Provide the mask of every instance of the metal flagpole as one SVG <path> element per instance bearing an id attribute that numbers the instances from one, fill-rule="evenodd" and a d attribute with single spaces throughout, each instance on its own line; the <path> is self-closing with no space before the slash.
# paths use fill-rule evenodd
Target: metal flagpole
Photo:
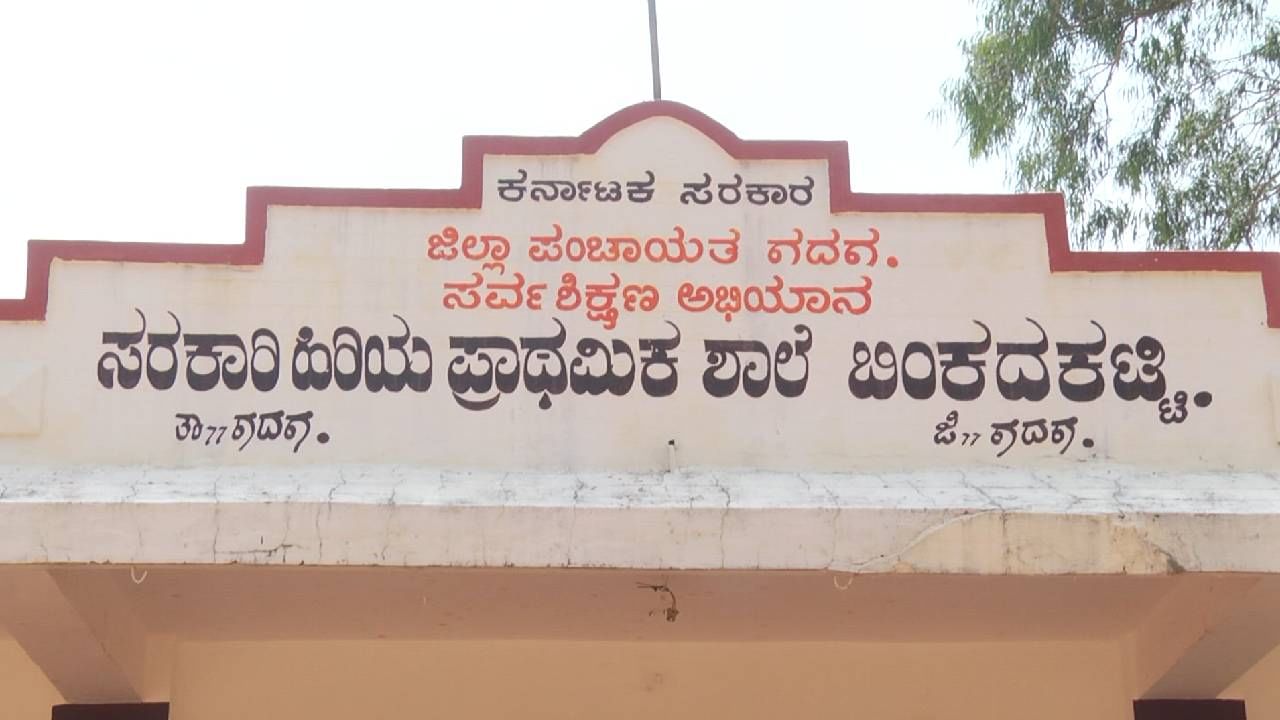
<path id="1" fill-rule="evenodd" d="M 652 71 L 653 93 L 653 100 L 661 100 L 661 87 L 656 10 L 656 0 L 648 0 L 648 5 Z"/>

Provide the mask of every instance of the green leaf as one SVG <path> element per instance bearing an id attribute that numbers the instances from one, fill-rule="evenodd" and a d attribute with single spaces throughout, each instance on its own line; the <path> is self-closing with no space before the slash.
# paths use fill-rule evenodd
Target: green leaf
<path id="1" fill-rule="evenodd" d="M 961 44 L 965 59 L 964 73 L 942 89 L 947 114 L 956 117 L 972 157 L 1010 157 L 1013 184 L 1021 190 L 1058 190 L 1065 194 L 1076 245 L 1093 246 L 1136 242 L 1158 248 L 1230 248 L 1275 245 L 1280 236 L 1280 25 L 1265 3 L 1254 0 L 982 0 L 981 32 Z"/>

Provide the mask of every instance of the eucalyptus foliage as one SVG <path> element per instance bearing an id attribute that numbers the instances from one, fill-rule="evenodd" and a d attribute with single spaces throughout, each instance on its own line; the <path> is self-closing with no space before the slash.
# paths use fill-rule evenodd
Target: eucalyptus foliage
<path id="1" fill-rule="evenodd" d="M 1250 248 L 1276 244 L 1280 229 L 1280 23 L 1263 0 L 981 0 L 982 29 L 963 45 L 967 63 L 962 77 L 943 88 L 947 106 L 958 117 L 973 158 L 1006 155 L 1020 190 L 1060 190 L 1065 194 L 1075 236 L 1085 244 L 1138 244 L 1161 248 Z"/>

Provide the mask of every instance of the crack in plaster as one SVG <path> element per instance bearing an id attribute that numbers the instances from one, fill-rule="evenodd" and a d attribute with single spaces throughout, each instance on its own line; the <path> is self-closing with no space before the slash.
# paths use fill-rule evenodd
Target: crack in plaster
<path id="1" fill-rule="evenodd" d="M 1114 489 L 1111 495 L 1112 502 L 1116 508 L 1120 518 L 1123 519 L 1126 517 L 1125 510 L 1128 509 L 1128 503 L 1120 497 L 1126 491 L 1119 478 L 1113 475 L 1109 478 L 1111 481 Z"/>
<path id="2" fill-rule="evenodd" d="M 896 566 L 903 556 L 929 537 L 957 523 L 992 514 L 1005 514 L 1000 510 L 985 510 L 977 512 L 970 512 L 964 511 L 946 518 L 940 522 L 933 523 L 919 531 L 899 547 L 896 551 L 880 554 L 864 560 L 855 561 L 849 564 L 838 567 L 833 563 L 826 568 L 827 570 L 852 572 L 859 571 L 878 563 L 883 563 L 890 567 Z"/>
<path id="3" fill-rule="evenodd" d="M 334 499 L 336 492 L 348 483 L 343 466 L 337 466 L 338 482 L 328 490 L 325 505 L 321 508 L 317 508 L 314 521 L 314 529 L 317 539 L 317 552 L 316 563 L 322 563 L 324 552 L 324 534 L 321 529 L 321 517 L 323 512 L 326 521 L 331 521 L 332 517 Z"/>
<path id="4" fill-rule="evenodd" d="M 1118 527 L 1129 531 L 1133 536 L 1150 555 L 1158 560 L 1152 563 L 1150 557 L 1146 558 L 1150 566 L 1155 567 L 1163 566 L 1165 574 L 1178 574 L 1187 572 L 1187 569 L 1174 553 L 1151 537 L 1150 528 L 1139 527 L 1134 525 L 1126 524 Z M 1143 558 L 1133 555 L 1128 557 L 1122 568 L 1122 572 L 1128 573 L 1130 564 L 1138 565 Z M 1115 525 L 1112 529 L 1113 539 L 1113 545 L 1122 546 L 1115 536 Z M 1169 539 L 1177 541 L 1179 537 L 1175 536 Z"/>
<path id="5" fill-rule="evenodd" d="M 566 566 L 570 567 L 574 566 L 573 555 L 578 511 L 581 500 L 581 493 L 588 486 L 585 478 L 579 477 L 576 482 L 573 493 L 572 504 L 570 510 L 570 518 L 565 551 L 565 558 Z"/>
<path id="6" fill-rule="evenodd" d="M 1074 510 L 1084 499 L 1078 495 L 1060 487 L 1045 477 L 1033 467 L 1029 472 L 1031 478 L 1037 482 L 1046 489 L 1067 499 L 1067 503 L 1063 506 L 1063 510 L 1067 512 Z"/>
<path id="7" fill-rule="evenodd" d="M 720 475 L 713 473 L 711 476 L 714 486 L 723 494 L 725 501 L 724 507 L 720 514 L 719 523 L 719 538 L 720 564 L 721 568 L 726 567 L 726 559 L 725 536 L 728 516 L 730 512 L 732 501 L 732 496 L 730 490 L 724 485 Z"/>
<path id="8" fill-rule="evenodd" d="M 214 526 L 211 551 L 212 555 L 212 562 L 216 563 L 218 559 L 218 545 L 221 529 L 220 517 L 221 513 L 221 505 L 219 495 L 219 479 L 216 474 L 213 479 L 212 488 L 213 510 L 213 524 Z"/>
<path id="9" fill-rule="evenodd" d="M 294 485 L 293 489 L 286 496 L 283 501 L 283 529 L 280 542 L 277 547 L 281 549 L 281 564 L 288 564 L 288 549 L 297 546 L 288 542 L 292 527 L 292 509 L 296 504 L 295 500 L 302 490 L 303 480 L 299 479 Z"/>
<path id="10" fill-rule="evenodd" d="M 920 497 L 922 506 L 932 506 L 931 498 L 930 498 L 912 481 L 908 478 L 904 478 L 903 483 L 910 489 L 915 492 L 918 497 Z M 886 488 L 890 487 L 888 483 L 882 479 L 881 480 L 882 486 Z"/>
<path id="11" fill-rule="evenodd" d="M 397 500 L 397 495 L 401 487 L 408 479 L 407 475 L 403 472 L 398 475 L 396 483 L 392 487 L 387 502 L 388 510 L 384 527 L 383 542 L 379 552 L 379 558 L 381 562 L 385 564 L 387 554 L 391 544 L 391 533 L 392 527 L 398 507 Z"/>
<path id="12" fill-rule="evenodd" d="M 43 528 L 37 529 L 37 542 L 40 549 L 42 551 L 44 562 L 50 562 L 50 556 L 43 530 Z"/>
<path id="13" fill-rule="evenodd" d="M 960 485 L 965 488 L 974 491 L 987 501 L 989 508 L 994 508 L 1001 512 L 1006 512 L 1006 509 L 1002 502 L 998 500 L 993 496 L 983 487 L 970 481 L 966 472 L 962 470 L 959 473 Z"/>
<path id="14" fill-rule="evenodd" d="M 133 519 L 136 544 L 131 560 L 135 560 L 142 556 L 144 543 L 143 536 L 143 525 L 137 516 L 138 507 L 136 501 L 140 493 L 139 485 L 143 483 L 146 477 L 146 470 L 138 474 L 137 479 L 130 483 L 128 496 L 122 500 L 122 507 L 128 508 Z"/>
<path id="15" fill-rule="evenodd" d="M 828 508 L 832 510 L 829 521 L 831 531 L 830 542 L 825 565 L 829 567 L 834 563 L 839 545 L 840 522 L 843 509 L 839 496 L 825 481 L 819 483 Z M 812 493 L 811 481 L 803 474 L 799 476 Z"/>
<path id="16" fill-rule="evenodd" d="M 247 550 L 229 550 L 223 551 L 224 555 L 240 558 L 241 557 L 253 557 L 260 556 L 268 560 L 272 559 L 279 552 L 284 558 L 290 549 L 297 547 L 297 545 L 282 542 L 272 547 L 266 548 L 258 548 Z M 282 559 L 282 563 L 286 562 Z"/>

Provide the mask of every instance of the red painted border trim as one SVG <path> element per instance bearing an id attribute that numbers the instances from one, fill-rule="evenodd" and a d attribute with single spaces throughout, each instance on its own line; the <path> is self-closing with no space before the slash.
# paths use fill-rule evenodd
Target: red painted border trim
<path id="1" fill-rule="evenodd" d="M 1280 328 L 1280 252 L 1118 252 L 1072 251 L 1069 245 L 1063 197 L 1058 194 L 977 195 L 928 195 L 852 193 L 849 187 L 849 153 L 844 141 L 744 141 L 709 117 L 685 105 L 668 101 L 638 103 L 615 113 L 577 137 L 472 136 L 463 138 L 462 179 L 459 189 L 408 190 L 253 187 L 247 190 L 246 241 L 238 245 L 210 245 L 33 240 L 29 242 L 26 297 L 19 299 L 0 299 L 0 321 L 39 321 L 46 317 L 52 260 L 121 262 L 256 265 L 264 258 L 267 208 L 272 205 L 398 208 L 480 208 L 483 184 L 483 158 L 487 155 L 566 155 L 595 153 L 609 138 L 630 126 L 653 117 L 671 117 L 694 127 L 737 159 L 826 160 L 829 167 L 830 205 L 832 212 L 984 213 L 1037 214 L 1044 217 L 1051 272 L 1112 272 L 1189 271 L 1256 272 L 1261 273 L 1269 327 Z"/>

